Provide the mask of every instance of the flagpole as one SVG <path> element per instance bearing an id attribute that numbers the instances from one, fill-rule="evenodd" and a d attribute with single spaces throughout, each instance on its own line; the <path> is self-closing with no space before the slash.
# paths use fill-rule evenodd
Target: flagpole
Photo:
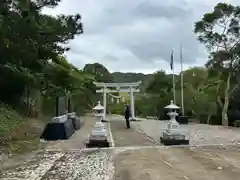
<path id="1" fill-rule="evenodd" d="M 172 71 L 173 85 L 173 94 L 174 104 L 176 104 L 176 100 L 175 89 L 175 80 L 174 69 L 174 67 Z"/>
<path id="2" fill-rule="evenodd" d="M 180 54 L 181 68 L 181 104 L 182 114 L 184 117 L 184 99 L 183 84 L 183 61 L 182 48 L 182 44 L 181 42 L 180 49 Z"/>
<path id="3" fill-rule="evenodd" d="M 174 67 L 174 59 L 173 52 L 174 52 L 172 49 L 171 59 L 171 63 L 170 64 L 172 72 L 173 87 L 173 100 L 176 105 L 176 101 L 175 88 L 175 82 Z"/>

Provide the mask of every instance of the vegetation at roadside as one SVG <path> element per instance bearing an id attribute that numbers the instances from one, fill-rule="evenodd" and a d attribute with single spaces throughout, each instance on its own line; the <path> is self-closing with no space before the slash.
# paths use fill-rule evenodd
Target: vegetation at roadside
<path id="1" fill-rule="evenodd" d="M 93 75 L 88 74 L 69 63 L 63 54 L 69 50 L 67 43 L 77 35 L 83 34 L 83 30 L 80 15 L 64 15 L 52 16 L 41 13 L 43 8 L 53 8 L 59 4 L 60 0 L 41 0 L 33 1 L 29 0 L 21 1 L 17 0 L 7 1 L 0 1 L 0 82 L 1 86 L 0 99 L 1 104 L 0 113 L 0 145 L 8 147 L 11 146 L 11 142 L 21 140 L 33 140 L 35 136 L 39 138 L 39 128 L 32 132 L 33 136 L 30 131 L 34 130 L 32 126 L 36 120 L 42 117 L 46 118 L 55 114 L 55 102 L 57 96 L 68 95 L 73 100 L 76 105 L 76 111 L 82 113 L 88 103 L 85 101 L 79 101 L 84 93 L 86 98 L 93 92 L 89 90 L 90 85 L 94 79 Z"/>

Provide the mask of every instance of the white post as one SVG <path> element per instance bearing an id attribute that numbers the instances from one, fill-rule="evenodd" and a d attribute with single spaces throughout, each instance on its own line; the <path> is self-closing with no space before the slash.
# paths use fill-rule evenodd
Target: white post
<path id="1" fill-rule="evenodd" d="M 182 115 L 183 117 L 185 113 L 184 112 L 184 99 L 183 84 L 183 75 L 184 77 L 183 70 L 183 62 L 182 49 L 182 45 L 181 43 L 180 50 L 180 54 L 181 68 L 181 105 Z"/>
<path id="2" fill-rule="evenodd" d="M 103 116 L 103 120 L 106 120 L 106 112 L 107 100 L 107 96 L 106 87 L 104 87 L 103 90 L 103 101 L 104 111 Z"/>
<path id="3" fill-rule="evenodd" d="M 175 80 L 174 69 L 173 71 L 172 77 L 173 83 L 173 96 L 174 102 L 176 105 L 176 100 L 175 87 Z"/>
<path id="4" fill-rule="evenodd" d="M 133 89 L 134 88 L 130 87 L 130 99 L 131 109 L 132 119 L 135 119 L 135 115 L 134 104 L 134 100 Z"/>

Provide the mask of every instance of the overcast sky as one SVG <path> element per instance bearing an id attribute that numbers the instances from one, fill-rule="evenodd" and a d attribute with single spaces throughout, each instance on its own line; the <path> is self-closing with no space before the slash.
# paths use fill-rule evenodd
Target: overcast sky
<path id="1" fill-rule="evenodd" d="M 56 9 L 44 9 L 44 13 L 55 15 L 58 14 L 71 14 L 80 13 L 82 16 L 82 20 L 84 27 L 84 34 L 77 36 L 74 40 L 70 42 L 70 46 L 71 50 L 66 54 L 69 61 L 79 68 L 83 68 L 85 64 L 98 62 L 104 65 L 111 71 L 152 73 L 153 72 L 162 69 L 169 72 L 170 68 L 169 64 L 171 51 L 174 49 L 175 72 L 179 72 L 180 68 L 179 59 L 179 49 L 181 41 L 183 45 L 183 53 L 184 69 L 195 66 L 201 66 L 206 62 L 207 56 L 204 47 L 198 43 L 196 36 L 193 33 L 194 22 L 200 19 L 203 14 L 212 10 L 212 7 L 220 0 L 63 0 Z M 236 4 L 238 0 L 228 0 L 224 1 Z"/>

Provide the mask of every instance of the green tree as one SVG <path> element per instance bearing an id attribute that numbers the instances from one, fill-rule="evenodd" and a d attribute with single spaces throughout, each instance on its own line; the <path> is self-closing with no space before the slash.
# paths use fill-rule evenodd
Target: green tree
<path id="1" fill-rule="evenodd" d="M 172 77 L 171 75 L 167 75 L 164 71 L 159 71 L 150 76 L 152 77 L 150 78 L 149 78 L 147 83 L 144 82 L 145 86 L 142 91 L 144 92 L 136 102 L 136 108 L 142 116 L 163 116 L 164 108 L 165 106 L 169 104 L 171 99 L 172 99 Z"/>
<path id="2" fill-rule="evenodd" d="M 83 33 L 81 18 L 80 14 L 72 15 L 59 15 L 55 17 L 41 13 L 42 9 L 48 7 L 53 8 L 57 6 L 60 0 L 38 0 L 34 1 L 28 0 L 21 1 L 17 0 L 11 1 L 4 1 L 0 3 L 0 56 L 1 60 L 0 65 L 0 81 L 1 85 L 0 101 L 13 106 L 15 109 L 24 108 L 28 115 L 30 111 L 34 111 L 40 108 L 36 107 L 46 100 L 54 105 L 55 98 L 59 93 L 79 95 L 88 91 L 90 85 L 94 80 L 92 75 L 78 69 L 71 64 L 63 57 L 63 53 L 69 50 L 67 46 L 68 42 L 76 36 Z M 87 94 L 91 97 L 92 90 Z"/>
<path id="3" fill-rule="evenodd" d="M 195 23 L 195 32 L 198 36 L 200 42 L 204 43 L 210 53 L 210 59 L 208 63 L 208 67 L 217 68 L 219 72 L 219 87 L 223 85 L 224 92 L 224 96 L 222 106 L 222 125 L 228 125 L 228 117 L 227 113 L 229 104 L 229 98 L 235 86 L 236 85 L 232 86 L 231 82 L 234 77 L 235 68 L 238 63 L 238 54 L 240 35 L 240 7 L 229 4 L 223 3 L 218 3 L 214 8 L 213 12 L 204 14 L 202 19 Z M 219 97 L 219 91 L 218 94 Z"/>

